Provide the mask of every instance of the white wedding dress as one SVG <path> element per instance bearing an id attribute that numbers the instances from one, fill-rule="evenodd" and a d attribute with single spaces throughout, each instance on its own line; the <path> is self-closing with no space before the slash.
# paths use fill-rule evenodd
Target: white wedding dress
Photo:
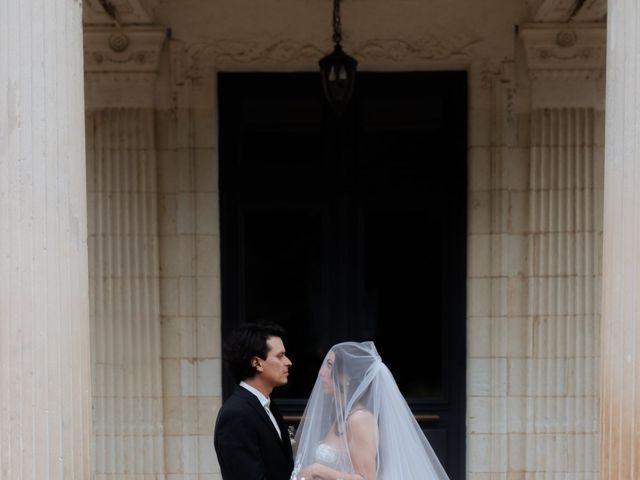
<path id="1" fill-rule="evenodd" d="M 315 449 L 314 458 L 315 462 L 322 464 L 334 469 L 340 469 L 347 461 L 346 455 L 333 447 L 325 443 L 319 443 Z"/>

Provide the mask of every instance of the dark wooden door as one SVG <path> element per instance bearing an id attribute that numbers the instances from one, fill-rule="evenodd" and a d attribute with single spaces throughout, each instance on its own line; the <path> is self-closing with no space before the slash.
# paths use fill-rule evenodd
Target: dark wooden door
<path id="1" fill-rule="evenodd" d="M 219 113 L 222 274 L 222 337 L 240 322 L 270 320 L 283 324 L 288 331 L 287 348 L 294 363 L 289 385 L 274 393 L 287 414 L 301 414 L 325 352 L 334 343 L 347 340 L 373 340 L 453 480 L 464 478 L 465 393 L 466 205 L 467 200 L 466 145 L 467 85 L 465 72 L 358 73 L 354 98 L 345 116 L 336 120 L 321 96 L 320 76 L 316 73 L 222 73 L 218 80 Z M 230 391 L 230 378 L 224 377 L 224 394 Z"/>

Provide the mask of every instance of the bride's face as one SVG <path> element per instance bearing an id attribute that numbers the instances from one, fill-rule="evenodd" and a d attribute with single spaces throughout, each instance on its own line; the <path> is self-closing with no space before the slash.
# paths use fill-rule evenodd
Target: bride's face
<path id="1" fill-rule="evenodd" d="M 323 364 L 319 372 L 319 376 L 321 380 L 323 389 L 325 393 L 329 394 L 333 393 L 334 390 L 332 378 L 332 372 L 335 359 L 335 353 L 331 350 L 327 355 Z"/>

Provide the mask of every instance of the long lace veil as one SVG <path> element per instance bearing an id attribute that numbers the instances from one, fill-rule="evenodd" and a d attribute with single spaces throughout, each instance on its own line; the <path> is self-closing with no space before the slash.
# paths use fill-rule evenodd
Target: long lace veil
<path id="1" fill-rule="evenodd" d="M 391 373 L 379 356 L 373 342 L 345 342 L 333 346 L 326 357 L 311 394 L 295 439 L 295 467 L 291 479 L 296 480 L 300 469 L 314 463 L 330 462 L 332 468 L 347 473 L 355 473 L 351 459 L 353 455 L 349 448 L 358 448 L 353 443 L 349 446 L 347 427 L 350 415 L 359 410 L 366 410 L 372 414 L 377 430 L 376 478 L 367 480 L 448 480 L 448 477 L 406 403 Z M 339 440 L 339 448 L 329 448 L 324 443 L 331 428 Z"/>

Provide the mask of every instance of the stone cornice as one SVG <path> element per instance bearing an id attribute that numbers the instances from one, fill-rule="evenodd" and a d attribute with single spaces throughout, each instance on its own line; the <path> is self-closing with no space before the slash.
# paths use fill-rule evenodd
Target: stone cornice
<path id="1" fill-rule="evenodd" d="M 574 16 L 573 20 L 580 22 L 589 21 L 601 21 L 606 18 L 607 10 L 607 0 L 585 0 L 580 9 Z"/>
<path id="2" fill-rule="evenodd" d="M 115 9 L 115 19 L 108 15 L 99 0 L 83 0 L 83 21 L 85 25 L 113 25 L 116 21 L 121 25 L 134 24 L 148 24 L 153 22 L 153 10 L 158 5 L 160 0 L 109 0 Z"/>
<path id="3" fill-rule="evenodd" d="M 146 73 L 157 72 L 159 66 L 160 54 L 165 38 L 165 28 L 152 26 L 146 27 L 118 27 L 93 26 L 84 28 L 84 48 L 85 72 L 90 73 L 115 72 L 141 72 Z"/>
<path id="4" fill-rule="evenodd" d="M 520 27 L 520 36 L 523 41 L 529 69 L 533 78 L 544 76 L 559 77 L 565 76 L 572 77 L 597 74 L 601 75 L 605 70 L 606 47 L 606 32 L 604 24 L 530 24 Z"/>
<path id="5" fill-rule="evenodd" d="M 330 46 L 324 44 L 320 46 L 314 43 L 304 43 L 288 40 L 281 40 L 270 44 L 244 41 L 221 40 L 213 43 L 202 43 L 185 46 L 177 46 L 173 50 L 180 53 L 172 54 L 172 64 L 182 72 L 178 77 L 197 77 L 201 75 L 201 70 L 209 68 L 230 68 L 247 66 L 268 67 L 303 66 L 307 65 L 315 68 L 318 60 L 327 53 Z M 441 62 L 468 63 L 470 58 L 469 49 L 481 39 L 462 38 L 446 41 L 434 38 L 424 38 L 415 40 L 393 39 L 373 39 L 351 48 L 346 48 L 347 52 L 356 57 L 361 66 L 388 64 L 395 66 L 399 64 L 416 65 Z"/>
<path id="6" fill-rule="evenodd" d="M 559 23 L 572 22 L 596 22 L 601 21 L 605 18 L 607 9 L 607 0 L 529 0 L 530 9 L 532 13 L 532 17 L 535 22 L 555 22 Z"/>

